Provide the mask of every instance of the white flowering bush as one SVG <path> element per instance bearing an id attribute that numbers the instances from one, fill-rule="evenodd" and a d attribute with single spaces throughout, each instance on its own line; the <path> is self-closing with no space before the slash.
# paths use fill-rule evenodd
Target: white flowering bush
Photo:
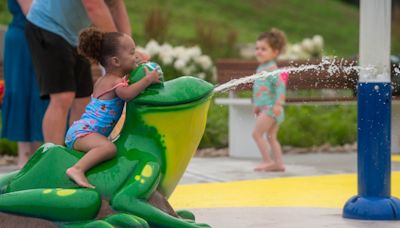
<path id="1" fill-rule="evenodd" d="M 285 50 L 279 57 L 279 59 L 289 60 L 302 59 L 319 58 L 323 57 L 324 41 L 322 35 L 315 35 L 311 38 L 305 38 L 300 42 L 292 44 L 288 43 Z M 247 44 L 243 45 L 240 49 L 240 53 L 243 58 L 251 59 L 255 59 L 255 43 L 250 43 L 252 44 Z"/>
<path id="2" fill-rule="evenodd" d="M 206 80 L 210 82 L 214 82 L 216 74 L 214 65 L 210 57 L 206 55 L 202 54 L 201 50 L 198 46 L 186 47 L 182 46 L 178 46 L 174 47 L 167 43 L 160 44 L 156 41 L 152 40 L 147 43 L 145 47 L 137 47 L 137 49 L 150 55 L 152 61 L 157 62 L 161 67 L 164 73 L 165 80 L 169 80 L 185 75 L 190 76 L 194 76 Z"/>
<path id="3" fill-rule="evenodd" d="M 286 48 L 286 51 L 279 56 L 279 59 L 287 59 L 291 60 L 296 59 L 300 59 L 321 58 L 323 55 L 323 51 L 324 41 L 322 36 L 318 35 L 315 35 L 311 38 L 306 38 L 301 41 L 301 42 L 293 44 L 288 44 Z"/>

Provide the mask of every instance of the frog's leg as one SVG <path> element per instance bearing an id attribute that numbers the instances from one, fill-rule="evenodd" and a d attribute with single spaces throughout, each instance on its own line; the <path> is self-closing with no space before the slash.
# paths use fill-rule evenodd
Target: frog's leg
<path id="1" fill-rule="evenodd" d="M 133 227 L 148 228 L 149 226 L 147 222 L 143 219 L 139 217 L 132 215 L 124 213 L 119 213 L 107 217 L 104 220 L 117 227 Z"/>
<path id="2" fill-rule="evenodd" d="M 65 224 L 61 224 L 61 228 L 108 228 L 119 227 L 140 228 L 149 228 L 149 227 L 148 223 L 144 220 L 138 217 L 124 213 L 119 213 L 107 217 L 102 220 L 91 221 L 87 222 L 75 223 Z"/>
<path id="3" fill-rule="evenodd" d="M 95 218 L 101 205 L 101 197 L 95 190 L 79 188 L 80 189 L 33 189 L 7 193 L 0 196 L 0 211 L 34 217 L 42 218 L 54 221 L 66 222 L 71 221 L 83 221 Z"/>
<path id="4" fill-rule="evenodd" d="M 148 200 L 149 203 L 157 208 L 170 215 L 175 217 L 179 217 L 184 219 L 186 220 L 190 220 L 195 221 L 195 217 L 193 213 L 187 210 L 181 210 L 175 211 L 172 207 L 168 201 L 163 195 L 162 193 L 157 190 L 153 192 L 153 194 Z"/>
<path id="5" fill-rule="evenodd" d="M 1 178 L 0 176 L 0 194 L 6 192 L 6 188 L 7 188 L 10 182 L 13 178 L 15 176 L 18 174 L 19 170 L 13 172 L 11 172 L 2 176 Z"/>
<path id="6" fill-rule="evenodd" d="M 101 220 L 97 220 L 93 221 L 79 223 L 67 224 L 57 224 L 62 228 L 114 228 L 114 226 L 105 221 Z"/>
<path id="7" fill-rule="evenodd" d="M 168 214 L 175 217 L 178 217 L 178 215 L 169 203 L 162 193 L 157 190 L 155 191 L 154 191 L 150 198 L 146 201 L 155 207 Z"/>
<path id="8" fill-rule="evenodd" d="M 159 183 L 160 179 L 160 167 L 158 163 L 154 162 L 148 162 L 142 166 L 142 170 L 138 173 L 141 175 L 134 176 L 113 198 L 111 202 L 112 207 L 117 211 L 126 212 L 140 217 L 146 220 L 151 226 L 162 227 L 169 227 L 173 228 L 177 227 L 182 228 L 186 227 L 190 228 L 209 227 L 207 224 L 196 224 L 191 221 L 186 221 L 172 216 L 151 205 L 151 204 L 146 201 L 155 190 Z"/>

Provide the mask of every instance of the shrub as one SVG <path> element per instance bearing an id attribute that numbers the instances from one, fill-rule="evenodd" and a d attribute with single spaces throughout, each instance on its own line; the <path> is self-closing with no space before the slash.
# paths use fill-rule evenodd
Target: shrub
<path id="1" fill-rule="evenodd" d="M 16 156 L 17 154 L 17 146 L 16 142 L 10 141 L 9 140 L 0 138 L 0 155 L 11 155 Z M 0 119 L 0 133 L 1 131 L 1 117 Z M 0 113 L 0 118 L 1 116 L 1 111 Z"/>
<path id="2" fill-rule="evenodd" d="M 17 144 L 15 142 L 9 141 L 5 139 L 0 139 L 0 155 L 9 155 L 16 156 L 17 154 Z"/>
<path id="3" fill-rule="evenodd" d="M 196 27 L 194 42 L 200 46 L 204 52 L 211 56 L 213 59 L 222 58 L 230 58 L 239 56 L 239 52 L 237 43 L 238 41 L 239 33 L 236 29 L 230 28 L 225 29 L 225 35 L 223 30 L 214 22 L 210 21 L 204 21 L 202 20 L 197 22 Z"/>
<path id="4" fill-rule="evenodd" d="M 211 147 L 218 148 L 226 147 L 228 144 L 228 118 L 227 120 L 228 114 L 228 110 L 227 106 L 216 105 L 213 98 L 211 102 L 209 110 L 206 128 L 202 139 L 200 143 L 199 148 L 207 148 Z"/>
<path id="5" fill-rule="evenodd" d="M 145 19 L 144 32 L 145 38 L 148 40 L 154 39 L 160 42 L 164 42 L 168 32 L 169 24 L 169 12 L 164 9 L 159 8 L 161 7 L 157 7 L 149 9 L 146 20 Z"/>
<path id="6" fill-rule="evenodd" d="M 187 75 L 198 77 L 207 81 L 212 82 L 215 80 L 215 68 L 211 59 L 209 56 L 202 54 L 202 50 L 198 46 L 186 47 L 182 46 L 178 46 L 174 47 L 167 43 L 160 45 L 156 40 L 150 40 L 144 48 L 138 46 L 138 49 L 147 53 L 151 56 L 152 60 L 158 63 L 161 67 L 164 73 L 165 80 L 170 80 L 180 76 Z"/>
<path id="7" fill-rule="evenodd" d="M 215 25 L 215 23 L 202 21 L 198 21 L 196 25 L 196 35 L 195 42 L 199 44 L 202 49 L 204 50 L 208 53 L 213 53 L 216 48 L 219 48 L 219 44 L 218 39 L 219 35 L 218 34 L 217 28 Z"/>
<path id="8" fill-rule="evenodd" d="M 311 38 L 306 38 L 301 41 L 301 42 L 293 44 L 288 44 L 286 52 L 282 54 L 279 58 L 282 59 L 301 59 L 318 58 L 322 58 L 323 56 L 323 49 L 324 41 L 322 36 L 318 35 L 315 35 Z"/>
<path id="9" fill-rule="evenodd" d="M 355 142 L 357 134 L 357 116 L 356 105 L 344 105 L 318 106 L 302 105 L 300 106 L 289 106 L 285 107 L 285 119 L 280 128 L 278 135 L 279 140 L 282 145 L 288 145 L 296 147 L 309 147 L 322 145 L 328 143 L 332 145 L 342 145 Z M 207 126 L 202 140 L 199 147 L 204 148 L 210 147 L 219 148 L 224 147 L 228 145 L 228 106 L 217 105 L 212 101 L 208 115 Z"/>
<path id="10" fill-rule="evenodd" d="M 285 109 L 285 120 L 282 124 L 278 136 L 282 145 L 289 145 L 299 147 L 305 147 L 316 146 L 328 143 L 332 145 L 341 145 L 355 142 L 357 133 L 357 111 L 355 105 L 343 105 L 321 106 L 309 106 L 304 105 L 300 106 L 287 106 Z"/>

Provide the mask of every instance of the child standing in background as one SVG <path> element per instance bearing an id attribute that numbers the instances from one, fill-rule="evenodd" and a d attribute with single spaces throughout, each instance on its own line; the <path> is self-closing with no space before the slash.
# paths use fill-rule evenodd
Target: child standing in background
<path id="1" fill-rule="evenodd" d="M 256 167 L 254 171 L 286 171 L 282 159 L 282 149 L 277 137 L 279 126 L 284 121 L 284 111 L 283 106 L 285 102 L 286 91 L 287 73 L 280 74 L 278 73 L 261 79 L 255 79 L 253 87 L 253 94 L 254 112 L 256 116 L 256 124 L 254 129 L 252 135 L 259 149 L 264 161 Z M 275 59 L 282 53 L 286 44 L 286 36 L 282 31 L 275 29 L 271 29 L 271 31 L 262 33 L 258 38 L 256 42 L 256 58 L 259 63 L 256 72 L 259 73 L 263 71 L 270 72 L 278 69 Z M 273 157 L 272 159 L 269 154 L 269 149 L 272 149 Z"/>

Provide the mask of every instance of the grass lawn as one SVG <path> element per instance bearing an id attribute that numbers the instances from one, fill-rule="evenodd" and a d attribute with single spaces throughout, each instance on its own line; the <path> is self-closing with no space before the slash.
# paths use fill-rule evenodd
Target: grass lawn
<path id="1" fill-rule="evenodd" d="M 235 0 L 194 1 L 176 0 L 136 0 L 134 1 L 125 1 L 126 3 L 133 29 L 135 39 L 139 45 L 143 45 L 145 41 L 144 34 L 144 25 L 150 10 L 162 5 L 162 11 L 169 15 L 169 27 L 166 40 L 176 45 L 197 43 L 196 30 L 199 24 L 209 30 L 219 39 L 223 41 L 230 31 L 237 32 L 238 43 L 250 43 L 254 42 L 259 33 L 274 27 L 280 28 L 286 32 L 291 42 L 299 42 L 304 38 L 319 34 L 323 36 L 325 40 L 326 53 L 341 56 L 351 56 L 356 54 L 358 49 L 358 8 L 348 5 L 338 0 L 309 0 L 305 1 L 297 0 L 249 0 L 245 1 Z M 8 24 L 11 15 L 6 11 L 6 1 L 0 1 L 0 24 Z"/>

